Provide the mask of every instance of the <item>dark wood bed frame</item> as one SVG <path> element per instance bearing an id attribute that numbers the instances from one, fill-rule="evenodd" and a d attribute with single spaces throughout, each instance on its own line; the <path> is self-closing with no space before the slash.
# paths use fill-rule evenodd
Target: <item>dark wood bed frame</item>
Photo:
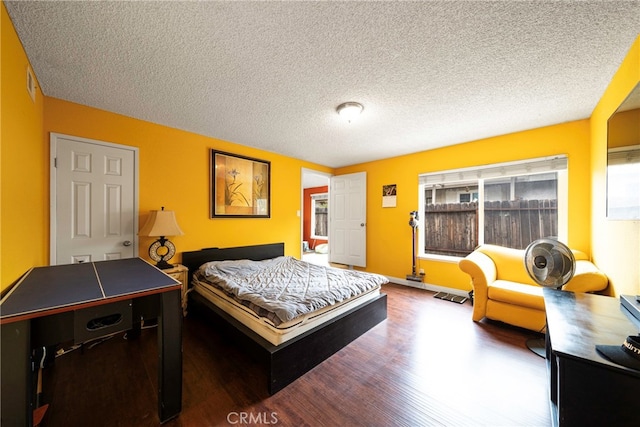
<path id="1" fill-rule="evenodd" d="M 387 299 L 385 294 L 381 294 L 376 298 L 346 312 L 335 318 L 277 346 L 272 344 L 219 308 L 196 292 L 189 292 L 189 311 L 210 316 L 228 336 L 266 367 L 268 378 L 268 392 L 273 395 L 382 321 L 387 318 Z M 187 252 L 182 253 L 182 262 L 189 270 L 189 281 L 196 270 L 207 261 L 247 259 L 262 260 L 284 255 L 284 243 L 226 248 L 210 248 L 199 251 Z"/>

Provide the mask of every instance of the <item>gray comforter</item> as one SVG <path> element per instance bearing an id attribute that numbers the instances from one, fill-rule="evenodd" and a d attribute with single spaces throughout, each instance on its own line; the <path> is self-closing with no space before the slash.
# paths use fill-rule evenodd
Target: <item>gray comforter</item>
<path id="1" fill-rule="evenodd" d="M 223 290 L 226 294 L 254 310 L 259 315 L 270 318 L 276 326 L 300 316 L 337 303 L 379 287 L 388 281 L 384 276 L 352 270 L 340 269 L 315 265 L 286 256 L 262 261 L 241 260 L 237 261 L 213 261 L 202 265 L 196 273 L 196 280 L 203 280 Z"/>

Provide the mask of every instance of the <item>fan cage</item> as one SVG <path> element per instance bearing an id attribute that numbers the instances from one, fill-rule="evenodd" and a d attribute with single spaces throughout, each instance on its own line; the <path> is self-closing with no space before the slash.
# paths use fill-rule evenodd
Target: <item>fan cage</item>
<path id="1" fill-rule="evenodd" d="M 528 245 L 525 250 L 524 263 L 528 274 L 536 283 L 542 286 L 559 288 L 568 282 L 573 276 L 575 272 L 575 258 L 570 248 L 558 240 L 549 238 L 543 238 L 535 241 Z"/>

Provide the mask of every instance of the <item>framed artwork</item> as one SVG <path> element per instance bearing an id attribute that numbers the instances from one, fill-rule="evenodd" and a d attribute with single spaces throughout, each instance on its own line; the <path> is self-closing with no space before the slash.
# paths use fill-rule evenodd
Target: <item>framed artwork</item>
<path id="1" fill-rule="evenodd" d="M 220 151 L 211 150 L 211 218 L 228 217 L 270 218 L 270 162 Z"/>
<path id="2" fill-rule="evenodd" d="M 382 192 L 382 207 L 396 207 L 397 188 L 397 184 L 390 184 L 388 185 L 383 185 Z"/>

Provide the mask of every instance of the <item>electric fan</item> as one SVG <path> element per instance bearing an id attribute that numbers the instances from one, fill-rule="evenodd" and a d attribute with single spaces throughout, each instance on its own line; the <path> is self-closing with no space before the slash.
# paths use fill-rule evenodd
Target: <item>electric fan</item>
<path id="1" fill-rule="evenodd" d="M 560 288 L 565 284 L 573 277 L 575 270 L 575 258 L 572 251 L 565 245 L 557 240 L 549 238 L 543 238 L 534 241 L 528 245 L 525 250 L 524 261 L 525 267 L 530 277 L 538 284 L 545 287 Z M 536 354 L 545 358 L 545 350 L 544 339 L 531 339 L 527 341 L 527 347 Z"/>

